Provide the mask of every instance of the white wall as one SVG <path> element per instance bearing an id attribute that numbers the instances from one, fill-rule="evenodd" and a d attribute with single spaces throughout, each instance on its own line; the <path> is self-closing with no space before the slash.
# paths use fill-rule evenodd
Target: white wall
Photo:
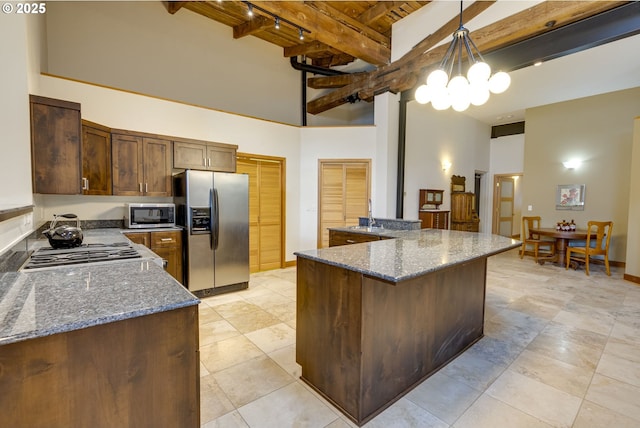
<path id="1" fill-rule="evenodd" d="M 322 128 L 309 128 L 301 128 L 300 169 L 300 188 L 302 192 L 300 196 L 299 214 L 301 235 L 300 244 L 301 249 L 317 248 L 318 206 L 318 159 L 372 159 L 372 172 L 371 193 L 374 200 L 378 199 L 378 184 L 376 175 L 380 162 L 376 157 L 376 127 Z"/>
<path id="2" fill-rule="evenodd" d="M 28 99 L 29 85 L 28 77 L 32 74 L 30 59 L 27 54 L 29 27 L 28 17 L 24 15 L 1 13 L 0 19 L 0 56 L 2 63 L 0 70 L 0 92 L 1 96 L 0 109 L 0 182 L 0 210 L 32 205 L 31 180 L 29 103 Z M 33 215 L 29 213 L 0 223 L 0 255 L 33 230 Z"/>
<path id="3" fill-rule="evenodd" d="M 629 197 L 628 230 L 628 236 L 626 252 L 626 259 L 625 274 L 633 276 L 637 281 L 640 277 L 640 220 L 640 189 L 640 116 L 634 119 L 633 144 L 631 160 L 631 171 Z"/>
<path id="4" fill-rule="evenodd" d="M 490 139 L 490 170 L 486 178 L 488 182 L 488 192 L 490 192 L 490 203 L 487 204 L 487 208 L 483 214 L 486 219 L 486 231 L 490 231 L 493 220 L 493 188 L 494 176 L 497 174 L 518 174 L 523 172 L 524 168 L 524 149 L 525 139 L 524 134 L 517 134 Z M 520 233 L 522 212 L 522 185 L 526 177 L 519 177 L 515 182 L 515 190 L 513 234 L 516 235 Z"/>
<path id="5" fill-rule="evenodd" d="M 450 210 L 451 175 L 460 175 L 466 177 L 466 191 L 474 192 L 474 177 L 476 171 L 489 171 L 490 127 L 473 119 L 454 111 L 436 111 L 430 105 L 421 105 L 412 100 L 407 107 L 407 113 L 405 175 L 404 218 L 414 220 L 418 219 L 418 210 L 419 188 L 444 189 L 444 203 L 440 206 L 440 210 Z M 441 164 L 445 161 L 451 162 L 451 167 L 444 172 Z M 481 217 L 481 231 L 485 231 L 487 219 Z M 481 203 L 481 209 L 488 202 L 484 199 Z"/>

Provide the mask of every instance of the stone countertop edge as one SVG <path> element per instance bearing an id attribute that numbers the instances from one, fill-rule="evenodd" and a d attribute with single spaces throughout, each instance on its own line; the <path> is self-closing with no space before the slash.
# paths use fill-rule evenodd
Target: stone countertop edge
<path id="1" fill-rule="evenodd" d="M 295 252 L 296 256 L 351 270 L 389 282 L 396 283 L 480 258 L 491 256 L 521 246 L 521 241 L 497 235 L 470 232 L 433 229 L 425 229 L 410 231 L 387 230 L 371 231 L 347 228 L 332 228 L 341 231 L 383 236 L 392 239 Z M 441 248 L 446 243 L 446 251 Z"/>
<path id="2" fill-rule="evenodd" d="M 85 264 L 31 271 L 9 272 L 0 275 L 0 345 L 8 344 L 137 317 L 200 304 L 200 300 L 174 279 L 154 260 L 158 257 L 149 251 L 140 259 L 130 259 L 105 263 Z M 94 239 L 114 242 L 126 239 L 118 229 L 97 231 L 89 234 L 89 242 Z"/>

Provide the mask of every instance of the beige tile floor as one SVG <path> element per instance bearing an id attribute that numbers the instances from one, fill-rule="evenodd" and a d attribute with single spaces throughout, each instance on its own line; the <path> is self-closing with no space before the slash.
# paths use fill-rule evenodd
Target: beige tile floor
<path id="1" fill-rule="evenodd" d="M 521 261 L 514 250 L 490 258 L 488 262 L 485 336 L 471 348 L 365 425 L 369 428 L 410 427 L 500 428 L 505 427 L 598 427 L 615 428 L 640 426 L 640 286 L 622 279 L 622 269 L 613 268 L 611 278 L 605 275 L 603 266 L 595 265 L 589 278 L 582 270 L 565 270 L 551 265 L 539 266 L 528 257 Z M 267 427 L 354 427 L 344 416 L 298 379 L 301 371 L 295 360 L 295 267 L 251 275 L 249 290 L 203 299 L 200 305 L 201 385 L 201 420 L 204 428 Z"/>

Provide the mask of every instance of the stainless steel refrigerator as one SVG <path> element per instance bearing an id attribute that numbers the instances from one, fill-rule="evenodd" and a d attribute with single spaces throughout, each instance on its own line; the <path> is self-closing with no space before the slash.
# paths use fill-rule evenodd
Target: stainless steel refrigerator
<path id="1" fill-rule="evenodd" d="M 191 170 L 175 175 L 174 187 L 176 208 L 178 212 L 178 224 L 184 227 L 184 255 L 183 259 L 185 282 L 189 290 L 200 296 L 218 294 L 224 292 L 247 288 L 249 279 L 249 235 L 248 178 L 247 174 L 236 174 Z"/>

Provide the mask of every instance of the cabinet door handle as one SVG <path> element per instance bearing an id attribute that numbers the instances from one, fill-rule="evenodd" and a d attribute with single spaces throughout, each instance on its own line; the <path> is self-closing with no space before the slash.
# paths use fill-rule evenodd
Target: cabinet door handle
<path id="1" fill-rule="evenodd" d="M 206 168 L 207 164 L 207 159 L 205 158 L 202 159 L 203 163 L 203 167 L 204 165 Z"/>
<path id="2" fill-rule="evenodd" d="M 82 180 L 82 189 L 85 190 L 89 190 L 89 180 L 87 178 L 83 177 Z"/>
<path id="3" fill-rule="evenodd" d="M 171 238 L 161 238 L 160 240 L 163 242 L 170 242 L 174 240 Z"/>
<path id="4" fill-rule="evenodd" d="M 349 239 L 347 239 L 346 242 L 351 244 L 356 243 L 356 241 Z"/>
<path id="5" fill-rule="evenodd" d="M 141 193 L 143 192 L 142 183 L 139 183 L 139 192 Z"/>
<path id="6" fill-rule="evenodd" d="M 209 158 L 207 158 L 207 166 L 210 167 L 211 165 L 211 159 Z"/>
<path id="7" fill-rule="evenodd" d="M 145 193 L 149 192 L 148 191 L 148 183 L 145 183 Z"/>

